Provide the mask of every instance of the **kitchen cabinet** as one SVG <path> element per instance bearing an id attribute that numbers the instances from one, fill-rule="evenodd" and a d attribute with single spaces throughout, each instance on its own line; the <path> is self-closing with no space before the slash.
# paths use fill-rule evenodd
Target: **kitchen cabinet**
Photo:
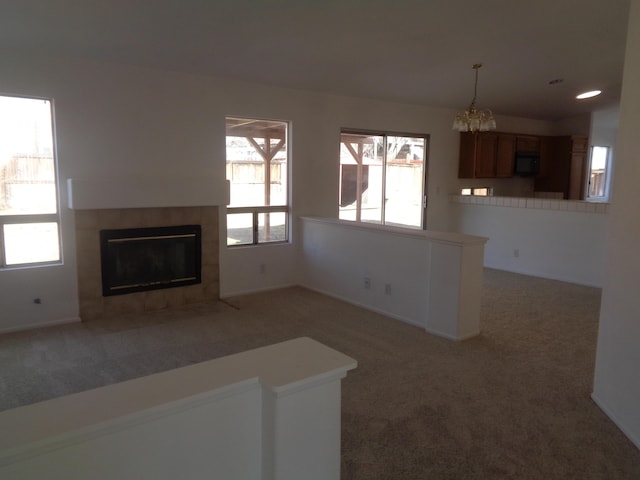
<path id="1" fill-rule="evenodd" d="M 497 135 L 492 133 L 481 133 L 477 135 L 476 142 L 476 153 L 474 174 L 475 178 L 491 178 L 495 177 L 496 167 L 497 139 Z"/>
<path id="2" fill-rule="evenodd" d="M 496 165 L 495 176 L 501 178 L 508 178 L 513 176 L 514 168 L 514 162 L 516 150 L 516 139 L 515 135 L 505 134 L 499 134 L 497 140 Z"/>
<path id="3" fill-rule="evenodd" d="M 469 132 L 464 132 L 460 134 L 459 161 L 459 165 L 458 178 L 473 178 L 475 170 L 476 142 L 476 135 Z"/>
<path id="4" fill-rule="evenodd" d="M 545 137 L 541 143 L 540 160 L 540 171 L 535 180 L 534 187 L 534 191 L 549 192 L 562 192 L 564 199 L 568 198 L 568 192 L 570 168 L 571 144 L 570 137 L 566 136 L 555 136 L 553 137 Z"/>
<path id="5" fill-rule="evenodd" d="M 464 132 L 460 134 L 459 169 L 458 174 L 459 178 L 509 178 L 514 176 L 514 164 L 516 152 L 537 152 L 540 156 L 540 169 L 534 180 L 534 190 L 546 192 L 562 192 L 564 199 L 584 199 L 588 148 L 588 137 L 576 135 L 572 136 L 541 136 L 494 132 L 480 132 L 476 133 Z"/>
<path id="6" fill-rule="evenodd" d="M 583 136 L 571 136 L 571 154 L 569 182 L 569 189 L 568 198 L 574 200 L 583 200 L 585 196 L 586 173 L 587 161 L 588 138 Z"/>
<path id="7" fill-rule="evenodd" d="M 541 169 L 535 180 L 534 190 L 545 192 L 562 192 L 563 199 L 583 199 L 584 195 L 586 168 L 586 158 L 588 147 L 588 136 L 554 136 L 552 137 L 541 137 L 540 157 Z"/>
<path id="8" fill-rule="evenodd" d="M 519 152 L 539 152 L 540 148 L 540 137 L 536 136 L 528 135 L 518 135 L 516 141 L 516 150 Z"/>
<path id="9" fill-rule="evenodd" d="M 512 134 L 506 134 L 490 132 L 481 132 L 477 133 L 463 132 L 460 137 L 459 172 L 459 178 L 507 178 L 513 176 L 513 169 L 516 147 L 516 136 Z"/>

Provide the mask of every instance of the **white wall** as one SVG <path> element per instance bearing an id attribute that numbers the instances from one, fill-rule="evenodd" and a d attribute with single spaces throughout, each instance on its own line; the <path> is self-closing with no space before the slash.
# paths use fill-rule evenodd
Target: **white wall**
<path id="1" fill-rule="evenodd" d="M 614 187 L 612 179 L 615 171 L 616 157 L 616 148 L 619 118 L 619 105 L 598 111 L 592 113 L 592 117 L 591 132 L 589 136 L 589 146 L 606 146 L 610 148 L 609 167 L 609 171 L 607 174 L 608 191 L 610 196 Z"/>
<path id="2" fill-rule="evenodd" d="M 457 134 L 450 129 L 452 111 L 325 95 L 170 72 L 65 59 L 36 57 L 13 52 L 0 54 L 0 79 L 3 93 L 51 97 L 55 99 L 61 199 L 67 198 L 66 178 L 97 181 L 103 178 L 188 177 L 203 175 L 224 179 L 224 117 L 230 115 L 288 120 L 292 122 L 292 199 L 294 217 L 307 214 L 337 216 L 338 165 L 337 160 L 339 132 L 342 126 L 432 134 L 429 188 L 435 191 L 430 204 L 430 225 L 443 230 L 448 226 L 447 195 L 453 181 L 457 154 Z M 19 328 L 29 325 L 74 320 L 78 316 L 73 216 L 64 199 L 60 204 L 65 265 L 39 269 L 0 271 L 0 292 L 3 309 L 0 330 Z M 221 295 L 285 286 L 296 282 L 296 248 L 293 244 L 249 249 L 221 249 Z M 266 264 L 266 274 L 258 275 L 259 264 Z M 38 296 L 43 303 L 37 306 L 31 301 Z"/>
<path id="3" fill-rule="evenodd" d="M 640 276 L 640 251 L 637 244 L 640 233 L 640 217 L 638 213 L 637 184 L 640 177 L 640 137 L 637 131 L 640 121 L 640 54 L 640 2 L 631 2 L 619 127 L 615 172 L 614 176 L 615 186 L 612 201 L 606 251 L 607 257 L 600 320 L 593 398 L 640 449 L 640 343 L 640 297 L 638 293 L 638 280 Z"/>
<path id="4" fill-rule="evenodd" d="M 339 132 L 341 127 L 429 134 L 428 229 L 450 231 L 456 228 L 448 197 L 459 189 L 457 174 L 459 135 L 450 128 L 455 111 L 355 98 L 327 95 L 185 74 L 94 62 L 39 57 L 6 51 L 0 55 L 0 83 L 3 93 L 53 97 L 55 101 L 61 198 L 67 199 L 66 178 L 98 182 L 103 179 L 159 177 L 165 181 L 203 176 L 224 180 L 224 117 L 230 115 L 287 120 L 291 121 L 293 244 L 287 245 L 227 249 L 222 227 L 220 258 L 222 296 L 290 285 L 298 282 L 297 218 L 303 215 L 337 217 Z M 0 300 L 3 306 L 0 330 L 17 329 L 30 325 L 75 320 L 78 315 L 73 215 L 63 200 L 61 206 L 64 265 L 37 269 L 0 271 Z M 554 125 L 544 122 L 510 117 L 498 117 L 500 130 L 527 133 L 552 134 Z M 33 298 L 42 298 L 42 305 L 33 304 Z M 221 182 L 215 182 L 211 188 L 221 188 Z M 189 199 L 192 192 L 186 189 L 183 194 Z M 264 274 L 259 273 L 262 263 L 266 266 Z"/>
<path id="5" fill-rule="evenodd" d="M 577 115 L 579 116 L 570 117 L 556 121 L 553 127 L 554 135 L 589 135 L 591 126 L 591 115 L 589 114 Z"/>
<path id="6" fill-rule="evenodd" d="M 594 213 L 528 208 L 520 208 L 492 205 L 456 204 L 454 206 L 454 215 L 457 219 L 459 231 L 473 235 L 485 236 L 489 238 L 485 248 L 485 266 L 492 268 L 593 286 L 602 286 L 604 263 L 604 241 L 608 216 L 603 213 Z M 518 256 L 513 255 L 517 248 Z M 534 199 L 519 199 L 525 201 Z"/>

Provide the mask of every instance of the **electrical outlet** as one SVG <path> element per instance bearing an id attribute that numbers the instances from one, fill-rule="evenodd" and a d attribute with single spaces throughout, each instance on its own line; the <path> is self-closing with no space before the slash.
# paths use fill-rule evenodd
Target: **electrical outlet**
<path id="1" fill-rule="evenodd" d="M 368 290 L 369 289 L 371 288 L 371 279 L 368 277 L 364 277 L 364 288 Z"/>
<path id="2" fill-rule="evenodd" d="M 514 249 L 513 254 L 514 257 L 518 258 L 519 256 L 519 249 Z"/>
<path id="3" fill-rule="evenodd" d="M 259 265 L 259 273 L 261 274 L 265 274 L 266 272 L 266 265 L 263 263 Z"/>
<path id="4" fill-rule="evenodd" d="M 386 282 L 384 291 L 386 295 L 391 295 L 391 284 Z"/>

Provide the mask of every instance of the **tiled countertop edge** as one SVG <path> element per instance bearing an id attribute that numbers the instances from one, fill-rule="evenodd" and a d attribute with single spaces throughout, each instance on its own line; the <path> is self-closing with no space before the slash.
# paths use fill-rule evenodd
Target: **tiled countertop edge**
<path id="1" fill-rule="evenodd" d="M 482 196 L 466 195 L 451 195 L 449 200 L 453 203 L 494 206 L 516 208 L 523 208 L 566 211 L 589 213 L 599 213 L 604 214 L 608 213 L 608 203 L 570 200 L 561 200 L 542 198 L 537 198 Z"/>

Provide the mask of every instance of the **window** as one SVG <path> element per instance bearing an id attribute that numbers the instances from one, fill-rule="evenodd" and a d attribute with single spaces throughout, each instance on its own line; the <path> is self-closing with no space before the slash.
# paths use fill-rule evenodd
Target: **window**
<path id="1" fill-rule="evenodd" d="M 461 189 L 461 195 L 466 196 L 493 196 L 493 187 L 484 187 L 482 188 L 465 188 Z"/>
<path id="2" fill-rule="evenodd" d="M 52 101 L 46 99 L 0 96 L 0 268 L 60 262 L 60 246 L 55 157 L 53 130 Z"/>
<path id="3" fill-rule="evenodd" d="M 592 146 L 590 151 L 589 168 L 587 195 L 587 200 L 595 200 L 606 201 L 609 196 L 610 166 L 610 147 L 606 146 Z"/>
<path id="4" fill-rule="evenodd" d="M 227 210 L 227 246 L 252 245 L 288 241 L 288 218 L 289 214 L 288 201 L 288 126 L 287 122 L 228 117 L 226 121 L 226 175 L 230 183 L 230 204 Z"/>
<path id="5" fill-rule="evenodd" d="M 418 135 L 395 135 L 349 132 L 342 132 L 340 148 L 340 182 L 339 219 L 424 228 L 426 207 L 426 165 L 427 137 Z"/>

